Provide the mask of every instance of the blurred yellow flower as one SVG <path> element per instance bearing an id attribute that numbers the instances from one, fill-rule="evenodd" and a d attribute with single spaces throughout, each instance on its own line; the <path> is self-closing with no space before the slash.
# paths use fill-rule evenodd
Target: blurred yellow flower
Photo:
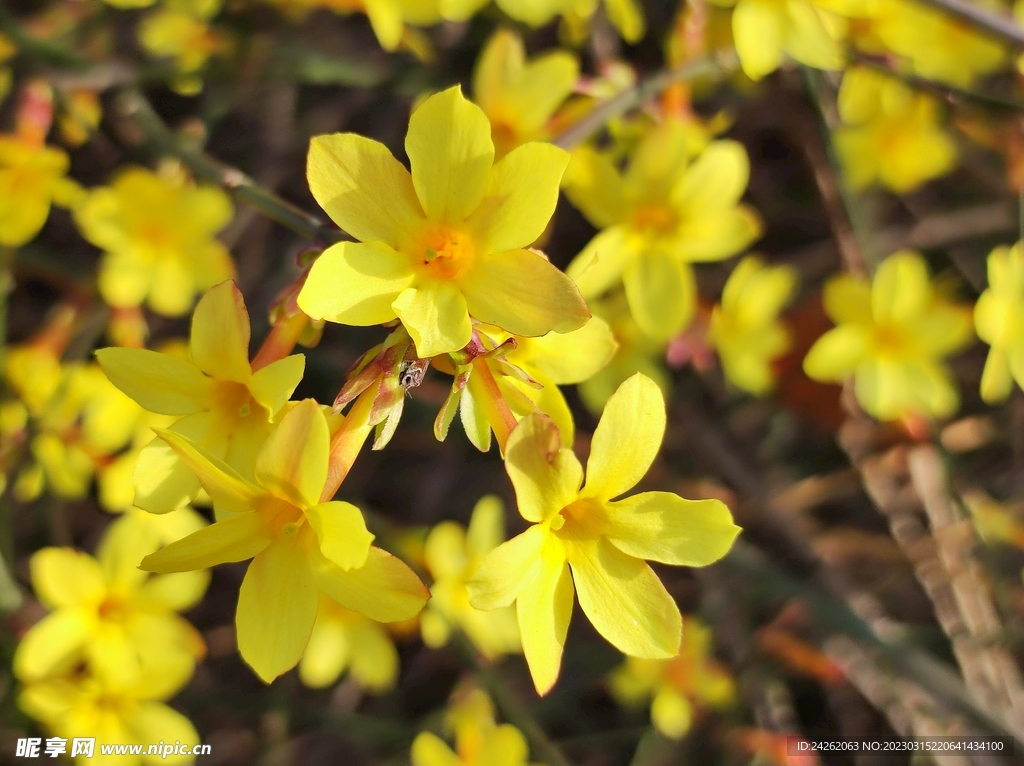
<path id="1" fill-rule="evenodd" d="M 590 315 L 574 283 L 537 252 L 524 249 L 541 235 L 554 210 L 567 155 L 559 148 L 541 142 L 522 145 L 496 164 L 487 116 L 455 87 L 426 99 L 412 114 L 405 145 L 412 165 L 411 175 L 381 143 L 353 134 L 335 134 L 312 139 L 307 175 L 314 197 L 340 227 L 360 241 L 334 244 L 315 261 L 297 301 L 300 308 L 312 318 L 356 325 L 374 325 L 400 319 L 414 340 L 418 357 L 425 358 L 459 350 L 471 342 L 472 318 L 518 335 L 539 336 L 551 331 L 567 332 L 582 326 Z"/>
<path id="2" fill-rule="evenodd" d="M 456 522 L 444 520 L 430 531 L 425 544 L 425 557 L 427 568 L 434 581 L 431 587 L 431 598 L 421 617 L 421 630 L 424 643 L 434 648 L 447 644 L 453 627 L 462 630 L 484 656 L 493 659 L 504 654 L 521 652 L 521 647 L 515 613 L 511 606 L 482 612 L 471 605 L 466 584 L 472 577 L 483 558 L 505 540 L 504 507 L 499 497 L 489 495 L 480 499 L 474 507 L 468 530 Z"/>
<path id="3" fill-rule="evenodd" d="M 967 22 L 956 18 L 948 13 L 911 0 L 886 0 L 871 4 L 872 31 L 891 51 L 907 59 L 914 73 L 924 78 L 938 80 L 960 87 L 970 87 L 977 78 L 994 72 L 1008 63 L 1007 51 L 1004 45 L 978 31 Z M 980 5 L 1002 14 L 1004 6 L 999 2 L 981 2 Z"/>
<path id="4" fill-rule="evenodd" d="M 28 684 L 50 676 L 68 673 L 84 660 L 102 682 L 129 689 L 145 678 L 177 688 L 191 676 L 195 662 L 205 654 L 204 642 L 198 632 L 176 612 L 189 609 L 201 600 L 210 579 L 207 571 L 153 577 L 138 568 L 143 557 L 161 546 L 157 532 L 143 520 L 126 515 L 111 524 L 98 547 L 96 558 L 69 548 L 44 548 L 31 556 L 32 585 L 41 602 L 54 611 L 26 632 L 15 653 L 13 668 L 18 679 Z"/>
<path id="5" fill-rule="evenodd" d="M 739 389 L 758 396 L 768 393 L 775 384 L 771 364 L 789 349 L 790 333 L 777 316 L 792 298 L 798 279 L 795 270 L 787 266 L 768 267 L 757 257 L 746 257 L 736 266 L 725 285 L 720 304 L 714 307 L 711 318 L 708 339 L 717 351 L 726 378 Z"/>
<path id="6" fill-rule="evenodd" d="M 192 469 L 222 515 L 219 521 L 144 558 L 143 569 L 162 573 L 187 571 L 252 558 L 241 587 L 235 621 L 240 654 L 266 683 L 297 665 L 305 651 L 316 620 L 321 592 L 345 607 L 382 622 L 400 621 L 419 613 L 429 594 L 405 563 L 373 545 L 360 510 L 351 504 L 322 497 L 328 478 L 330 435 L 327 419 L 317 403 L 309 398 L 297 404 L 282 419 L 255 456 L 255 485 L 188 437 L 165 430 L 159 434 Z"/>
<path id="7" fill-rule="evenodd" d="M 382 693 L 392 689 L 398 677 L 399 657 L 394 642 L 386 629 L 379 623 L 357 612 L 346 609 L 321 593 L 317 616 L 306 648 L 298 667 L 299 677 L 307 687 L 322 688 L 333 684 L 347 668 L 360 686 L 374 693 Z"/>
<path id="8" fill-rule="evenodd" d="M 712 141 L 694 161 L 690 153 L 688 131 L 677 121 L 671 119 L 654 128 L 636 149 L 625 172 L 621 174 L 608 157 L 587 146 L 574 151 L 565 179 L 565 191 L 570 200 L 600 231 L 566 269 L 587 299 L 597 297 L 622 281 L 633 317 L 644 332 L 661 341 L 683 330 L 692 319 L 696 306 L 696 282 L 690 263 L 721 260 L 740 252 L 761 235 L 761 222 L 753 209 L 738 203 L 748 183 L 749 162 L 742 144 L 726 140 Z"/>
<path id="9" fill-rule="evenodd" d="M 520 514 L 534 526 L 488 554 L 469 583 L 470 603 L 478 609 L 495 609 L 515 602 L 525 657 L 539 694 L 548 692 L 557 680 L 575 592 L 584 612 L 601 635 L 626 654 L 662 660 L 678 654 L 681 626 L 679 609 L 645 559 L 676 565 L 704 566 L 726 555 L 738 532 L 728 508 L 718 500 L 689 501 L 669 492 L 648 492 L 613 501 L 641 481 L 660 449 L 666 422 L 665 403 L 659 388 L 639 373 L 627 380 L 609 400 L 593 437 L 584 487 L 582 468 L 572 450 L 561 446 L 556 426 L 543 416 L 531 415 L 519 423 L 508 441 L 505 466 L 515 488 Z"/>
<path id="10" fill-rule="evenodd" d="M 970 308 L 955 304 L 939 292 L 930 282 L 926 263 L 919 253 L 904 250 L 882 261 L 872 281 L 844 274 L 827 282 L 823 297 L 826 311 L 837 326 L 818 339 L 805 358 L 802 368 L 810 378 L 821 381 L 840 382 L 853 375 L 856 398 L 865 411 L 879 420 L 895 420 L 909 414 L 942 418 L 953 414 L 960 404 L 954 378 L 942 359 L 969 345 L 973 337 Z"/>
<path id="11" fill-rule="evenodd" d="M 96 352 L 97 360 L 110 381 L 151 413 L 178 417 L 169 430 L 186 436 L 251 481 L 255 455 L 271 430 L 273 422 L 303 376 L 304 358 L 301 354 L 291 355 L 254 372 L 249 361 L 250 321 L 240 292 L 233 282 L 224 282 L 206 292 L 193 313 L 189 361 L 173 353 L 131 348 L 105 348 Z M 166 443 L 154 440 L 141 449 L 135 467 L 135 505 L 157 514 L 181 508 L 195 497 L 200 487 L 194 474 Z"/>
<path id="12" fill-rule="evenodd" d="M 1024 389 L 1024 258 L 1020 244 L 1011 247 L 999 246 L 992 251 L 987 260 L 989 286 L 979 298 L 975 308 L 974 319 L 978 336 L 991 347 L 987 359 L 981 381 L 981 396 L 988 404 L 996 404 L 1006 400 L 1010 394 L 1014 381 Z"/>
<path id="13" fill-rule="evenodd" d="M 446 728 L 454 732 L 455 746 L 454 750 L 441 738 L 430 732 L 421 732 L 414 740 L 411 751 L 411 766 L 528 766 L 529 750 L 524 735 L 511 724 L 495 724 L 493 706 L 486 694 L 479 690 L 472 690 L 452 706 L 446 718 Z"/>
<path id="14" fill-rule="evenodd" d="M 844 74 L 838 97 L 839 111 L 845 125 L 835 132 L 834 141 L 847 183 L 855 190 L 860 190 L 877 181 L 895 193 L 908 193 L 925 182 L 949 173 L 957 163 L 957 149 L 954 140 L 940 125 L 939 105 L 932 96 L 914 91 L 896 79 L 865 67 L 851 67 Z"/>
<path id="15" fill-rule="evenodd" d="M 118 686 L 85 670 L 77 669 L 57 677 L 31 682 L 22 688 L 18 701 L 19 706 L 25 713 L 39 721 L 54 735 L 71 741 L 75 738 L 95 738 L 91 754 L 79 753 L 74 760 L 80 766 L 185 766 L 194 762 L 193 755 L 147 754 L 148 746 L 155 743 L 180 744 L 191 747 L 201 742 L 198 733 L 187 718 L 162 702 L 174 694 L 187 680 L 187 676 L 173 681 L 159 674 L 147 673 L 129 686 Z M 141 745 L 142 755 L 126 754 L 104 755 L 101 748 L 105 745 Z"/>
<path id="16" fill-rule="evenodd" d="M 213 237 L 232 219 L 232 205 L 226 193 L 213 186 L 193 186 L 180 174 L 158 174 L 142 168 L 130 168 L 121 172 L 109 186 L 93 189 L 75 211 L 75 219 L 85 239 L 105 251 L 99 266 L 98 286 L 103 299 L 114 308 L 135 308 L 146 302 L 153 311 L 170 316 L 182 316 L 189 311 L 198 293 L 234 276 L 234 265 L 226 248 Z"/>
<path id="17" fill-rule="evenodd" d="M 185 95 L 194 95 L 202 90 L 203 83 L 198 74 L 204 67 L 211 56 L 225 49 L 228 41 L 224 34 L 213 29 L 208 22 L 221 10 L 221 0 L 165 0 L 162 6 L 141 21 L 138 30 L 139 41 L 145 50 L 155 57 L 172 59 L 180 74 L 170 83 L 176 91 Z"/>
<path id="18" fill-rule="evenodd" d="M 551 136 L 548 124 L 555 112 L 571 94 L 579 77 L 579 65 L 575 56 L 565 51 L 550 51 L 527 62 L 522 38 L 512 30 L 499 29 L 490 39 L 480 54 L 473 77 L 473 96 L 489 119 L 496 158 L 500 158 L 516 147 L 533 140 L 549 140 Z"/>
<path id="19" fill-rule="evenodd" d="M 833 35 L 834 24 L 828 17 L 823 4 L 808 0 L 712 0 L 716 5 L 733 6 L 732 27 L 735 46 L 744 73 L 753 80 L 758 80 L 776 70 L 788 56 L 801 63 L 819 69 L 832 70 L 841 68 L 845 60 L 840 43 Z"/>
<path id="20" fill-rule="evenodd" d="M 75 181 L 66 177 L 70 162 L 66 152 L 19 135 L 0 135 L 0 199 L 4 200 L 0 208 L 0 246 L 18 247 L 33 239 L 45 224 L 52 204 L 70 208 L 79 203 L 85 193 Z"/>
<path id="21" fill-rule="evenodd" d="M 94 474 L 130 440 L 134 428 L 144 413 L 138 405 L 112 386 L 96 365 L 77 362 L 62 364 L 59 359 L 60 349 L 51 344 L 45 334 L 39 341 L 11 347 L 5 356 L 5 377 L 19 397 L 32 424 L 30 450 L 34 461 L 24 468 L 15 486 L 15 493 L 19 500 L 32 500 L 47 488 L 61 498 L 77 499 L 87 495 Z"/>
<path id="22" fill-rule="evenodd" d="M 718 708 L 730 704 L 735 696 L 734 682 L 727 669 L 712 657 L 712 636 L 710 630 L 696 618 L 686 617 L 684 621 L 679 655 L 669 660 L 653 660 L 630 657 L 609 675 L 609 684 L 612 694 L 620 703 L 633 706 L 651 700 L 650 712 L 652 722 L 663 735 L 678 740 L 690 729 L 695 708 Z"/>

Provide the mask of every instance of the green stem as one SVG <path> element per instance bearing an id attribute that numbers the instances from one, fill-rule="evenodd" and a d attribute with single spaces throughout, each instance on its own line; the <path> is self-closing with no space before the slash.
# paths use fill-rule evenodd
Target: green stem
<path id="1" fill-rule="evenodd" d="M 703 77 L 722 76 L 738 68 L 738 58 L 730 52 L 716 57 L 708 56 L 693 60 L 679 67 L 660 71 L 601 104 L 555 139 L 553 143 L 565 149 L 570 149 L 586 141 L 613 119 L 640 105 L 649 98 L 658 94 L 673 84 L 690 81 Z"/>
<path id="2" fill-rule="evenodd" d="M 140 91 L 132 87 L 124 87 L 115 98 L 115 111 L 133 123 L 142 133 L 146 141 L 156 152 L 177 157 L 198 177 L 217 184 L 230 191 L 239 199 L 274 221 L 311 240 L 330 243 L 344 239 L 343 233 L 318 218 L 261 187 L 241 171 L 225 164 L 196 149 L 186 146 L 160 118 Z"/>

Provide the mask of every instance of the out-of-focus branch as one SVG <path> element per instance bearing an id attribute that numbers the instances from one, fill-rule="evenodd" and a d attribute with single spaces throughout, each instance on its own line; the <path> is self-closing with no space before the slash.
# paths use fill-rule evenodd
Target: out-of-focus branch
<path id="1" fill-rule="evenodd" d="M 196 176 L 224 187 L 242 201 L 278 223 L 306 238 L 325 243 L 340 241 L 345 236 L 338 229 L 256 184 L 253 180 L 241 171 L 225 164 L 196 149 L 186 146 L 159 117 L 143 94 L 134 88 L 128 87 L 118 92 L 114 102 L 115 112 L 136 127 L 142 135 L 144 143 L 157 153 L 174 156 L 181 160 Z"/>
<path id="2" fill-rule="evenodd" d="M 602 103 L 555 139 L 553 143 L 565 149 L 570 149 L 588 140 L 611 120 L 635 108 L 675 83 L 687 82 L 703 77 L 724 76 L 738 68 L 738 59 L 734 53 L 730 52 L 712 56 L 708 56 L 693 60 L 679 67 L 658 72 Z"/>

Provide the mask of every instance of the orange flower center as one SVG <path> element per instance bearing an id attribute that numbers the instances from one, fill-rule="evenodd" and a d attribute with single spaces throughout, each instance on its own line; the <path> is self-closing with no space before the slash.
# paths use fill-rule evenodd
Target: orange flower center
<path id="1" fill-rule="evenodd" d="M 638 229 L 657 234 L 668 234 L 678 226 L 679 222 L 678 214 L 669 206 L 662 204 L 652 204 L 642 206 L 633 213 L 633 225 Z"/>
<path id="2" fill-rule="evenodd" d="M 601 504 L 591 499 L 578 499 L 561 510 L 558 516 L 552 520 L 551 528 L 561 537 L 572 538 L 594 538 L 602 536 L 607 525 L 607 519 L 605 511 Z"/>
<path id="3" fill-rule="evenodd" d="M 879 325 L 874 328 L 872 339 L 875 350 L 880 355 L 898 357 L 905 356 L 910 350 L 910 341 L 901 329 L 894 325 Z"/>
<path id="4" fill-rule="evenodd" d="M 451 280 L 458 279 L 470 266 L 476 255 L 476 247 L 471 237 L 465 232 L 445 226 L 438 226 L 429 230 L 416 245 L 414 253 L 421 261 L 421 267 L 425 274 L 436 279 Z"/>
<path id="5" fill-rule="evenodd" d="M 123 622 L 127 617 L 129 611 L 126 604 L 119 598 L 112 596 L 107 596 L 99 606 L 98 610 L 98 614 L 101 620 L 108 622 Z"/>
<path id="6" fill-rule="evenodd" d="M 215 380 L 213 390 L 213 409 L 222 416 L 226 423 L 233 424 L 248 417 L 259 408 L 258 404 L 254 401 L 248 388 L 242 384 L 232 381 Z"/>

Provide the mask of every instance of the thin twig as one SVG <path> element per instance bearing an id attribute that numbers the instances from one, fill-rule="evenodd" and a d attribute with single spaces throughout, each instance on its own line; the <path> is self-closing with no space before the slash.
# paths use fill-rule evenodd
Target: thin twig
<path id="1" fill-rule="evenodd" d="M 644 103 L 647 99 L 658 94 L 672 84 L 691 81 L 703 77 L 722 76 L 738 68 L 738 58 L 731 52 L 714 57 L 708 56 L 693 60 L 677 68 L 659 71 L 601 104 L 555 139 L 553 143 L 565 149 L 570 149 L 586 141 L 613 119 Z"/>
<path id="2" fill-rule="evenodd" d="M 147 144 L 158 153 L 171 155 L 181 160 L 196 176 L 217 184 L 232 192 L 237 198 L 283 226 L 310 240 L 326 243 L 337 242 L 344 238 L 343 232 L 258 185 L 246 174 L 182 143 L 170 128 L 162 121 L 142 93 L 128 86 L 119 92 L 114 103 L 116 112 L 134 124 L 142 133 Z"/>

